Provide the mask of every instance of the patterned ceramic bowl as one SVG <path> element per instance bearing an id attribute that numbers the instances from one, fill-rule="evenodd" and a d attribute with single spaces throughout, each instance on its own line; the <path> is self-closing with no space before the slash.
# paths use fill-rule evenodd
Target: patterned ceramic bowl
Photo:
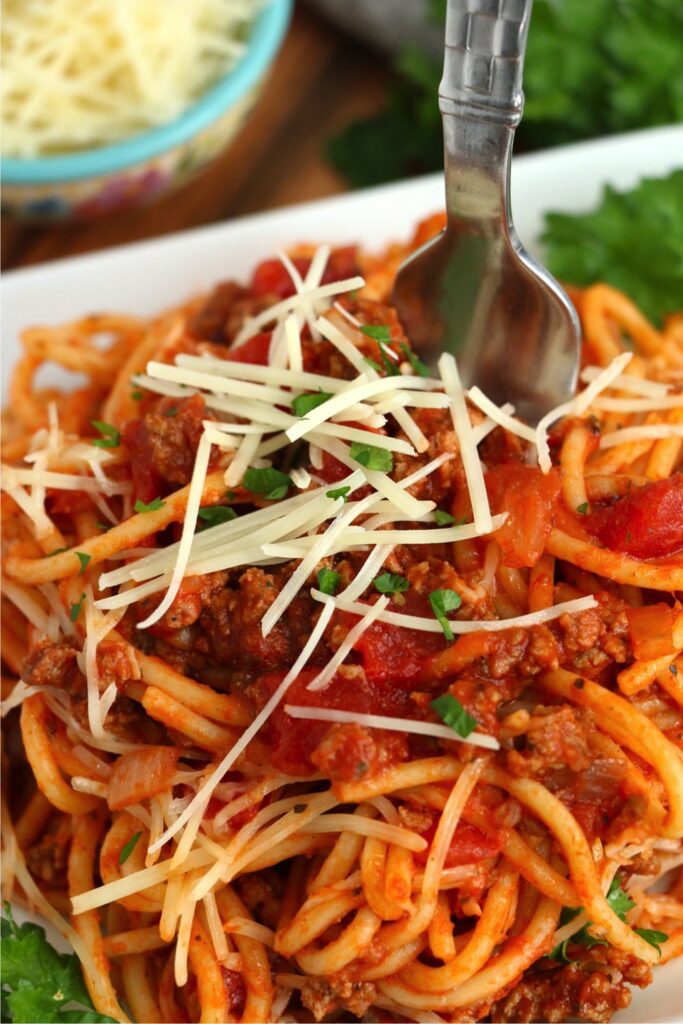
<path id="1" fill-rule="evenodd" d="M 19 216 L 36 219 L 83 219 L 144 204 L 184 183 L 214 158 L 236 134 L 257 97 L 286 31 L 291 13 L 292 0 L 270 0 L 254 21 L 247 49 L 241 60 L 229 73 L 175 120 L 127 140 L 102 148 L 40 158 L 4 158 L 1 165 L 3 209 Z"/>

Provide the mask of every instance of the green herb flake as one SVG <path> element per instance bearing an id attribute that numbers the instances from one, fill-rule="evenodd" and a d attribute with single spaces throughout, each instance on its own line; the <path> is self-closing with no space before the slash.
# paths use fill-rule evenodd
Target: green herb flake
<path id="1" fill-rule="evenodd" d="M 142 831 L 139 831 L 134 834 L 130 838 L 121 849 L 118 860 L 119 865 L 123 865 L 129 858 L 142 835 Z"/>
<path id="2" fill-rule="evenodd" d="M 339 586 L 341 578 L 339 573 L 323 567 L 317 574 L 318 589 L 323 593 L 330 596 L 334 596 Z"/>
<path id="3" fill-rule="evenodd" d="M 75 553 L 78 558 L 80 562 L 80 574 L 84 573 L 90 561 L 92 556 L 84 552 L 76 551 Z"/>
<path id="4" fill-rule="evenodd" d="M 291 410 L 294 415 L 301 418 L 306 416 L 307 414 L 333 397 L 331 393 L 326 393 L 321 391 L 317 393 L 303 394 L 296 397 L 291 404 Z"/>
<path id="5" fill-rule="evenodd" d="M 236 512 L 229 506 L 216 505 L 218 506 L 209 506 L 200 508 L 198 512 L 198 518 L 204 522 L 207 528 L 215 526 L 232 520 L 236 518 Z"/>
<path id="6" fill-rule="evenodd" d="M 669 665 L 669 671 L 673 676 L 677 676 L 678 672 L 678 668 L 677 665 L 673 663 Z"/>
<path id="7" fill-rule="evenodd" d="M 16 1024 L 29 1024 L 37 1022 L 71 1022 L 75 1024 L 115 1024 L 113 1018 L 96 1013 L 84 983 L 80 964 L 75 954 L 59 954 L 48 942 L 43 928 L 33 923 L 18 924 L 14 921 L 9 903 L 4 903 L 4 915 L 0 922 L 0 981 L 2 1000 L 2 1021 L 12 1021 Z"/>
<path id="8" fill-rule="evenodd" d="M 91 425 L 100 433 L 101 437 L 92 439 L 91 443 L 95 446 L 106 449 L 118 447 L 120 443 L 120 432 L 112 425 L 102 421 L 96 420 L 91 420 Z"/>
<path id="9" fill-rule="evenodd" d="M 429 378 L 431 375 L 429 368 L 405 343 L 401 343 L 400 347 L 403 354 L 410 364 L 415 374 L 424 378 Z"/>
<path id="10" fill-rule="evenodd" d="M 366 444 L 358 442 L 353 442 L 350 447 L 349 453 L 352 459 L 356 461 L 368 469 L 389 473 L 393 468 L 393 455 L 390 451 Z"/>
<path id="11" fill-rule="evenodd" d="M 110 529 L 113 524 L 97 520 L 95 526 L 102 532 L 106 532 Z"/>
<path id="12" fill-rule="evenodd" d="M 622 921 L 626 919 L 626 914 L 635 906 L 634 902 L 621 886 L 621 877 L 617 874 L 612 881 L 608 891 L 606 899 L 612 909 Z"/>
<path id="13" fill-rule="evenodd" d="M 248 468 L 245 473 L 242 482 L 243 487 L 248 491 L 262 496 L 269 500 L 278 500 L 285 497 L 292 483 L 291 478 L 286 474 L 274 468 Z"/>
<path id="14" fill-rule="evenodd" d="M 589 510 L 589 502 L 583 502 L 576 507 L 576 512 L 581 515 L 587 515 Z"/>
<path id="15" fill-rule="evenodd" d="M 391 339 L 391 332 L 388 325 L 362 325 L 360 329 L 363 334 L 380 343 L 388 343 Z"/>
<path id="16" fill-rule="evenodd" d="M 75 623 L 79 616 L 81 612 L 84 600 L 85 600 L 86 594 L 83 592 L 78 602 L 71 604 L 70 609 L 70 622 Z"/>
<path id="17" fill-rule="evenodd" d="M 178 406 L 172 406 L 163 410 L 163 415 L 167 417 L 175 417 L 178 413 Z"/>
<path id="18" fill-rule="evenodd" d="M 460 595 L 451 589 L 444 589 L 432 591 L 429 596 L 430 605 L 435 616 L 439 622 L 446 638 L 449 642 L 453 641 L 454 636 L 451 625 L 446 617 L 447 612 L 457 610 L 461 605 L 462 601 Z"/>
<path id="19" fill-rule="evenodd" d="M 130 398 L 134 401 L 141 401 L 144 397 L 144 393 L 140 390 L 132 390 Z"/>
<path id="20" fill-rule="evenodd" d="M 341 498 L 345 501 L 347 500 L 347 496 L 350 492 L 351 489 L 350 486 L 343 486 L 326 492 L 326 496 L 331 499 L 335 500 Z"/>
<path id="21" fill-rule="evenodd" d="M 437 524 L 443 526 L 455 523 L 455 517 L 446 511 L 438 508 L 434 510 L 434 517 Z"/>
<path id="22" fill-rule="evenodd" d="M 376 578 L 373 582 L 375 589 L 382 594 L 393 594 L 406 592 L 409 588 L 409 581 L 404 577 L 398 574 L 393 574 L 386 572 Z"/>
<path id="23" fill-rule="evenodd" d="M 369 365 L 375 372 L 380 373 L 382 372 L 382 366 L 372 359 L 366 356 L 367 357 L 363 357 L 363 361 Z"/>
<path id="24" fill-rule="evenodd" d="M 144 503 L 138 498 L 134 504 L 134 511 L 138 513 L 147 513 L 160 510 L 166 504 L 160 497 L 157 497 L 148 503 Z"/>
<path id="25" fill-rule="evenodd" d="M 462 738 L 468 737 L 477 727 L 477 720 L 471 716 L 456 698 L 450 694 L 445 694 L 431 701 L 431 707 L 446 725 Z"/>
<path id="26" fill-rule="evenodd" d="M 63 553 L 70 550 L 68 546 L 57 548 L 41 556 L 44 558 L 52 557 L 52 556 Z"/>
<path id="27" fill-rule="evenodd" d="M 666 933 L 655 930 L 635 927 L 633 931 L 655 948 L 661 957 L 661 945 L 665 943 L 670 936 Z"/>

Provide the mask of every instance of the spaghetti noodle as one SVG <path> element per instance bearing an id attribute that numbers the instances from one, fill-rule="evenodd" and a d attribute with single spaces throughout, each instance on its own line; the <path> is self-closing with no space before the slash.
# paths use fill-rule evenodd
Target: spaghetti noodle
<path id="1" fill-rule="evenodd" d="M 384 1020 L 606 1020 L 652 978 L 650 968 L 683 951 L 683 453 L 680 331 L 651 327 L 625 297 L 601 284 L 574 295 L 585 331 L 583 389 L 533 430 L 477 389 L 463 390 L 454 359 L 444 355 L 434 378 L 420 362 L 387 299 L 403 246 L 380 257 L 325 247 L 298 249 L 257 266 L 248 287 L 231 282 L 149 323 L 114 315 L 26 331 L 4 431 L 3 710 L 10 731 L 18 720 L 23 744 L 8 743 L 13 783 L 3 805 L 5 895 L 35 906 L 77 950 L 95 1007 L 117 1019 L 259 1021 L 362 1017 L 372 1008 Z M 33 377 L 47 361 L 85 371 L 89 383 L 73 394 L 37 389 Z M 418 229 L 415 246 L 439 228 L 438 217 Z"/>

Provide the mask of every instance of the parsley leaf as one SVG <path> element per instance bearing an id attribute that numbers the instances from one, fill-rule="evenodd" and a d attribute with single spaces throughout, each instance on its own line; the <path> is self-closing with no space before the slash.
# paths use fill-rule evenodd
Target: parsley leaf
<path id="1" fill-rule="evenodd" d="M 91 443 L 95 446 L 106 449 L 111 448 L 118 447 L 120 443 L 120 433 L 114 426 L 103 421 L 95 420 L 89 421 L 102 436 L 99 438 L 92 439 Z"/>
<path id="2" fill-rule="evenodd" d="M 276 469 L 270 468 L 248 468 L 245 473 L 242 482 L 243 487 L 250 492 L 264 496 L 267 500 L 278 500 L 285 497 L 292 482 L 291 478 L 286 474 Z"/>
<path id="3" fill-rule="evenodd" d="M 133 401 L 139 401 L 143 399 L 144 395 L 142 391 L 137 389 L 132 391 L 130 396 Z"/>
<path id="4" fill-rule="evenodd" d="M 71 604 L 70 609 L 70 622 L 75 623 L 79 616 L 81 612 L 84 600 L 85 600 L 86 594 L 83 592 L 78 602 Z"/>
<path id="5" fill-rule="evenodd" d="M 227 522 L 236 518 L 236 513 L 232 507 L 228 506 L 217 505 L 215 506 L 209 506 L 200 508 L 198 512 L 198 518 L 202 520 L 206 523 L 207 528 Z"/>
<path id="6" fill-rule="evenodd" d="M 0 984 L 2 989 L 3 1019 L 19 1024 L 30 1024 L 37 1021 L 46 1022 L 109 1022 L 115 1024 L 112 1018 L 101 1015 L 95 1011 L 84 983 L 80 966 L 76 954 L 60 954 L 47 942 L 44 929 L 33 923 L 17 925 L 13 918 L 9 904 L 5 903 L 0 932 Z"/>
<path id="7" fill-rule="evenodd" d="M 664 178 L 643 180 L 631 191 L 619 192 L 609 186 L 605 189 L 601 205 L 594 211 L 579 215 L 552 213 L 547 215 L 543 240 L 546 247 L 546 261 L 553 274 L 572 284 L 582 286 L 602 280 L 625 292 L 650 319 L 660 323 L 664 315 L 679 308 L 683 285 L 683 168 Z"/>
<path id="8" fill-rule="evenodd" d="M 75 553 L 78 558 L 80 562 L 81 567 L 80 571 L 81 575 L 85 570 L 91 560 L 92 556 L 84 552 L 76 551 Z"/>
<path id="9" fill-rule="evenodd" d="M 587 515 L 589 508 L 589 502 L 583 502 L 576 507 L 576 512 L 581 515 Z"/>
<path id="10" fill-rule="evenodd" d="M 341 579 L 340 574 L 327 568 L 322 568 L 317 574 L 318 589 L 323 593 L 332 596 L 336 593 Z"/>
<path id="11" fill-rule="evenodd" d="M 147 513 L 159 510 L 166 504 L 160 497 L 157 497 L 148 503 L 144 503 L 138 498 L 134 504 L 134 510 L 138 513 Z"/>
<path id="12" fill-rule="evenodd" d="M 605 940 L 595 937 L 590 932 L 591 922 L 588 922 L 574 934 L 555 947 L 548 955 L 551 958 L 567 963 L 575 962 L 567 955 L 567 946 L 569 942 L 591 948 L 595 946 L 608 946 Z M 607 902 L 620 919 L 624 921 L 628 912 L 636 905 L 622 886 L 620 876 L 616 874 L 611 883 L 606 896 Z M 559 921 L 561 926 L 567 924 L 580 912 L 580 908 L 564 908 Z M 650 943 L 658 948 L 658 941 L 665 941 L 656 939 Z M 640 934 L 641 930 L 633 929 Z M 653 933 L 661 936 L 664 933 Z"/>
<path id="13" fill-rule="evenodd" d="M 363 361 L 367 363 L 375 372 L 380 373 L 382 372 L 382 366 L 374 360 L 369 357 L 363 357 Z"/>
<path id="14" fill-rule="evenodd" d="M 457 610 L 460 606 L 462 602 L 460 595 L 451 589 L 444 589 L 442 590 L 436 590 L 430 593 L 429 598 L 430 604 L 434 614 L 441 626 L 445 636 L 448 641 L 453 641 L 454 635 L 451 626 L 446 617 L 446 612 Z"/>
<path id="15" fill-rule="evenodd" d="M 635 928 L 634 931 L 642 938 L 656 949 L 661 956 L 661 945 L 668 940 L 669 937 L 667 933 L 655 930 L 642 928 Z"/>
<path id="16" fill-rule="evenodd" d="M 376 470 L 389 473 L 393 468 L 393 455 L 390 451 L 366 444 L 358 442 L 353 442 L 350 447 L 349 453 L 351 458 L 370 470 Z"/>
<path id="17" fill-rule="evenodd" d="M 431 376 L 429 368 L 405 343 L 401 343 L 400 348 L 416 375 L 427 378 Z"/>
<path id="18" fill-rule="evenodd" d="M 376 589 L 383 594 L 389 594 L 402 593 L 408 590 L 409 586 L 409 581 L 404 577 L 398 574 L 393 574 L 386 572 L 376 578 L 373 582 Z"/>
<path id="19" fill-rule="evenodd" d="M 291 410 L 294 415 L 298 417 L 304 417 L 312 410 L 323 404 L 331 398 L 333 394 L 320 391 L 318 393 L 304 394 L 298 396 L 291 402 Z"/>
<path id="20" fill-rule="evenodd" d="M 442 526 L 454 523 L 455 521 L 455 517 L 449 513 L 438 508 L 434 510 L 434 517 L 437 524 Z"/>
<path id="21" fill-rule="evenodd" d="M 137 843 L 142 835 L 142 831 L 138 831 L 131 836 L 129 840 L 125 843 L 120 852 L 118 860 L 119 865 L 123 865 L 131 855 Z"/>
<path id="22" fill-rule="evenodd" d="M 469 736 L 478 724 L 476 719 L 470 715 L 455 697 L 450 694 L 445 694 L 431 701 L 431 706 L 444 723 L 462 738 Z"/>
<path id="23" fill-rule="evenodd" d="M 625 920 L 626 914 L 636 905 L 633 901 L 621 886 L 620 876 L 616 875 L 610 885 L 606 898 L 609 905 L 621 920 Z"/>
<path id="24" fill-rule="evenodd" d="M 388 325 L 362 325 L 360 329 L 363 334 L 379 342 L 389 342 L 391 339 L 391 333 Z"/>
<path id="25" fill-rule="evenodd" d="M 343 498 L 345 502 L 347 497 L 351 490 L 350 486 L 343 486 L 326 492 L 326 496 L 331 499 L 335 500 L 339 498 Z"/>

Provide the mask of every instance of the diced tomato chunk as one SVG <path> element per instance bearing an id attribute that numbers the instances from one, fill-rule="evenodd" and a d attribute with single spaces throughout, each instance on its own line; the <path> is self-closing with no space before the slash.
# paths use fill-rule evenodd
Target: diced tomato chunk
<path id="1" fill-rule="evenodd" d="M 460 820 L 457 826 L 446 856 L 445 867 L 452 867 L 474 863 L 496 855 L 502 849 L 502 840 L 496 836 L 487 836 L 476 827 Z M 438 818 L 426 832 L 422 833 L 423 837 L 429 844 L 426 850 L 414 856 L 419 863 L 425 863 L 434 837 L 438 821 Z"/>
<path id="2" fill-rule="evenodd" d="M 361 635 L 355 649 L 360 653 L 364 670 L 369 680 L 381 684 L 391 684 L 402 687 L 410 687 L 425 679 L 427 665 L 432 656 L 444 648 L 444 638 L 438 634 L 413 631 L 381 622 L 376 622 Z"/>
<path id="3" fill-rule="evenodd" d="M 255 335 L 239 346 L 227 352 L 225 358 L 229 360 L 254 365 L 268 365 L 270 345 L 272 336 L 271 332 L 262 332 Z"/>
<path id="4" fill-rule="evenodd" d="M 683 473 L 676 473 L 670 478 L 652 482 L 636 489 L 622 498 L 609 508 L 596 513 L 592 518 L 591 524 L 603 544 L 610 549 L 641 559 L 663 557 L 683 550 Z"/>
<path id="5" fill-rule="evenodd" d="M 546 476 L 537 468 L 514 462 L 508 462 L 494 467 L 486 473 L 486 484 L 493 512 L 497 514 L 505 512 L 508 518 L 501 528 L 495 532 L 494 537 L 502 549 L 504 563 L 512 568 L 532 567 L 537 563 L 542 553 L 552 526 L 554 512 L 561 487 L 561 480 L 558 471 L 553 469 Z"/>
<path id="6" fill-rule="evenodd" d="M 367 680 L 335 676 L 326 690 L 312 692 L 306 688 L 319 672 L 319 668 L 308 668 L 303 670 L 291 686 L 284 701 L 273 713 L 263 730 L 271 748 L 273 765 L 286 774 L 305 777 L 315 770 L 310 758 L 330 728 L 329 723 L 293 718 L 284 711 L 284 704 L 322 707 L 362 713 L 396 714 L 406 710 L 406 695 L 387 687 L 379 688 Z M 283 672 L 261 677 L 260 683 L 267 694 L 272 695 L 284 676 Z"/>
<path id="7" fill-rule="evenodd" d="M 154 467 L 153 452 L 147 427 L 142 419 L 135 419 L 128 422 L 124 427 L 122 433 L 122 439 L 130 454 L 130 459 L 134 497 L 147 504 L 164 492 L 162 479 Z"/>
<path id="8" fill-rule="evenodd" d="M 254 295 L 276 295 L 280 300 L 295 294 L 296 288 L 288 271 L 280 259 L 269 259 L 259 263 L 253 274 L 250 289 Z M 292 262 L 301 275 L 304 276 L 311 262 L 307 259 L 295 258 Z"/>
<path id="9" fill-rule="evenodd" d="M 662 602 L 656 604 L 627 610 L 631 640 L 635 657 L 639 659 L 650 660 L 660 658 L 674 653 L 676 649 L 674 644 L 673 631 L 675 613 L 673 608 Z"/>

